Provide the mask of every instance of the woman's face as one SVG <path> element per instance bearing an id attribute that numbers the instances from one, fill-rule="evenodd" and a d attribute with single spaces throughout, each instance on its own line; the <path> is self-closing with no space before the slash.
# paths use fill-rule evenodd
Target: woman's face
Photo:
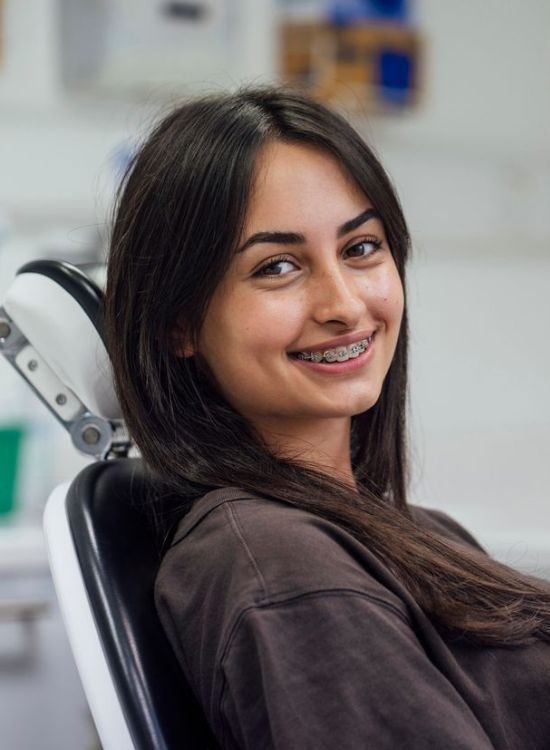
<path id="1" fill-rule="evenodd" d="M 264 146 L 257 159 L 254 186 L 239 247 L 226 276 L 212 297 L 197 346 L 228 402 L 261 430 L 262 425 L 277 426 L 280 432 L 294 434 L 301 423 L 331 419 L 347 419 L 374 406 L 395 351 L 403 309 L 403 288 L 380 220 L 367 197 L 352 183 L 333 156 L 313 147 L 273 141 Z"/>

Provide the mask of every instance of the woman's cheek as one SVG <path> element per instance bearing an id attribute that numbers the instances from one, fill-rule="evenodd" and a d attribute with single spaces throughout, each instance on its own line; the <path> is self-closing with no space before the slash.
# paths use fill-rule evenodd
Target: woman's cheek
<path id="1" fill-rule="evenodd" d="M 262 305 L 255 306 L 253 314 L 250 316 L 253 321 L 250 327 L 251 335 L 258 339 L 259 344 L 262 340 L 271 347 L 278 346 L 286 349 L 294 343 L 302 334 L 307 315 L 302 299 L 294 294 L 286 294 L 281 290 L 273 290 L 263 301 Z"/>
<path id="2" fill-rule="evenodd" d="M 404 295 L 401 280 L 396 268 L 392 263 L 392 267 L 388 268 L 380 275 L 374 296 L 378 305 L 385 311 L 386 315 L 397 316 L 401 316 L 404 304 Z"/>

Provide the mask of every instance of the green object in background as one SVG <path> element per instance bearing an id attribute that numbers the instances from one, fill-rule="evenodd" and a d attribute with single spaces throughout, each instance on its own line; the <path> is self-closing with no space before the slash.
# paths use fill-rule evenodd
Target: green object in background
<path id="1" fill-rule="evenodd" d="M 10 513 L 14 507 L 16 495 L 16 484 L 21 442 L 24 432 L 22 428 L 17 426 L 6 426 L 0 427 L 0 516 Z"/>

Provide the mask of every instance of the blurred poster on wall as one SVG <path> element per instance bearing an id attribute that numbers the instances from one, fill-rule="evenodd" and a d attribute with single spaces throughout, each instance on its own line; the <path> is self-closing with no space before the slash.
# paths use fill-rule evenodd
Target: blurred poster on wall
<path id="1" fill-rule="evenodd" d="M 280 64 L 282 78 L 288 83 L 298 85 L 326 103 L 341 104 L 350 109 L 400 112 L 417 107 L 419 93 L 422 87 L 421 64 L 423 43 L 414 19 L 414 3 L 410 0 L 332 0 L 315 5 L 303 3 L 290 3 L 281 28 L 280 47 Z"/>
<path id="2" fill-rule="evenodd" d="M 107 32 L 105 55 L 101 71 L 102 78 L 107 81 L 170 81 L 197 72 L 208 75 L 225 66 L 232 47 L 233 36 L 231 3 L 227 0 L 206 0 L 191 2 L 178 2 L 174 0 L 114 0 L 112 14 Z"/>
<path id="3" fill-rule="evenodd" d="M 256 0 L 251 7 L 251 0 L 112 0 L 100 3 L 91 3 L 87 0 L 61 0 L 63 63 L 65 82 L 71 85 L 132 91 L 167 85 L 217 81 L 236 73 L 249 35 L 261 38 L 268 31 L 254 21 L 254 29 L 249 22 L 251 14 L 269 22 L 269 11 L 275 4 L 275 0 Z M 258 70 L 250 71 L 256 75 L 271 72 L 262 70 L 262 60 L 258 58 Z"/>

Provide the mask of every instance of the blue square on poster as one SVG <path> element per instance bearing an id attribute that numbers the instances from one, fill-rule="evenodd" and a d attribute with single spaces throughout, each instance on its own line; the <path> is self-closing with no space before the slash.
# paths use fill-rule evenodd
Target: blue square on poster
<path id="1" fill-rule="evenodd" d="M 410 55 L 393 49 L 381 49 L 378 61 L 378 76 L 381 98 L 390 103 L 399 104 L 405 104 L 408 100 L 412 86 L 413 76 L 413 61 Z"/>
<path id="2" fill-rule="evenodd" d="M 411 0 L 328 0 L 328 15 L 330 20 L 337 25 L 345 25 L 355 22 L 367 20 L 405 24 L 410 23 L 410 8 Z"/>

